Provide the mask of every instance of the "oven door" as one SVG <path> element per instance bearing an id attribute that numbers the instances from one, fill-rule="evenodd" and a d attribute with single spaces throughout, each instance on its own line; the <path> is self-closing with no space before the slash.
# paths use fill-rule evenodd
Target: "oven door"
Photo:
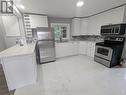
<path id="1" fill-rule="evenodd" d="M 101 58 L 105 59 L 109 61 L 111 61 L 113 50 L 112 48 L 103 46 L 96 45 L 95 50 L 95 56 L 97 56 Z"/>

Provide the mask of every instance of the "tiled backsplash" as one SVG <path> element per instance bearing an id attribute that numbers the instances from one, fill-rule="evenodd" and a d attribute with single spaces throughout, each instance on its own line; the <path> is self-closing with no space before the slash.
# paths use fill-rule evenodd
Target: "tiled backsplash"
<path id="1" fill-rule="evenodd" d="M 74 39 L 72 40 L 79 41 L 103 41 L 104 38 L 102 36 L 98 35 L 83 35 L 85 36 L 81 35 L 83 36 L 75 36 L 71 37 Z"/>

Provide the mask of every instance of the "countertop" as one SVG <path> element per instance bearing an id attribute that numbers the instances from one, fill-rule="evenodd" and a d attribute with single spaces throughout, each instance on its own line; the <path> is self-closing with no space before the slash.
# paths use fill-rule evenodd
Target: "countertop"
<path id="1" fill-rule="evenodd" d="M 25 55 L 32 54 L 34 52 L 35 48 L 35 43 L 31 43 L 33 44 L 25 44 L 24 46 L 16 45 L 9 48 L 1 52 L 0 53 L 0 58 L 7 57 L 17 56 L 21 55 Z"/>
<path id="2" fill-rule="evenodd" d="M 80 41 L 68 41 L 66 42 L 55 42 L 55 44 L 59 44 L 68 43 L 76 43 Z"/>
<path id="3" fill-rule="evenodd" d="M 55 42 L 55 44 L 59 44 L 68 43 L 73 43 L 86 42 L 91 42 L 95 43 L 99 42 L 103 42 L 103 40 L 94 40 L 96 41 L 88 40 L 73 40 L 73 41 L 61 42 Z"/>

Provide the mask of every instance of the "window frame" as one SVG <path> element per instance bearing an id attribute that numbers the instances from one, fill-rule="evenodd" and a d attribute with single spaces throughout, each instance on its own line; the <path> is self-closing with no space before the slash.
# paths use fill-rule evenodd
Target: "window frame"
<path id="1" fill-rule="evenodd" d="M 57 25 L 58 26 L 67 27 L 66 36 L 66 38 L 61 38 L 64 40 L 69 40 L 70 38 L 70 24 L 64 23 L 51 23 L 51 26 L 52 28 Z"/>

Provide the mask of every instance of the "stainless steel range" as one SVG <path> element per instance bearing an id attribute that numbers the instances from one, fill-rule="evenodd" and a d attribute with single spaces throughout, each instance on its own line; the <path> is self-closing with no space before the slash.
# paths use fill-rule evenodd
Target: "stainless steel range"
<path id="1" fill-rule="evenodd" d="M 106 37 L 104 41 L 105 42 L 96 43 L 95 52 L 95 58 L 94 56 L 95 61 L 96 61 L 108 67 L 112 67 L 117 65 L 118 64 L 119 64 L 121 57 L 124 45 L 125 38 L 121 37 Z"/>
<path id="2" fill-rule="evenodd" d="M 106 66 L 111 68 L 112 67 L 117 65 L 121 62 L 120 61 L 122 54 L 123 49 L 125 40 L 125 38 L 118 35 L 124 35 L 126 30 L 126 24 L 117 24 L 115 25 L 110 25 L 102 26 L 101 29 L 101 35 L 104 36 L 104 42 L 102 42 L 96 43 L 95 51 L 95 55 L 94 60 Z"/>

